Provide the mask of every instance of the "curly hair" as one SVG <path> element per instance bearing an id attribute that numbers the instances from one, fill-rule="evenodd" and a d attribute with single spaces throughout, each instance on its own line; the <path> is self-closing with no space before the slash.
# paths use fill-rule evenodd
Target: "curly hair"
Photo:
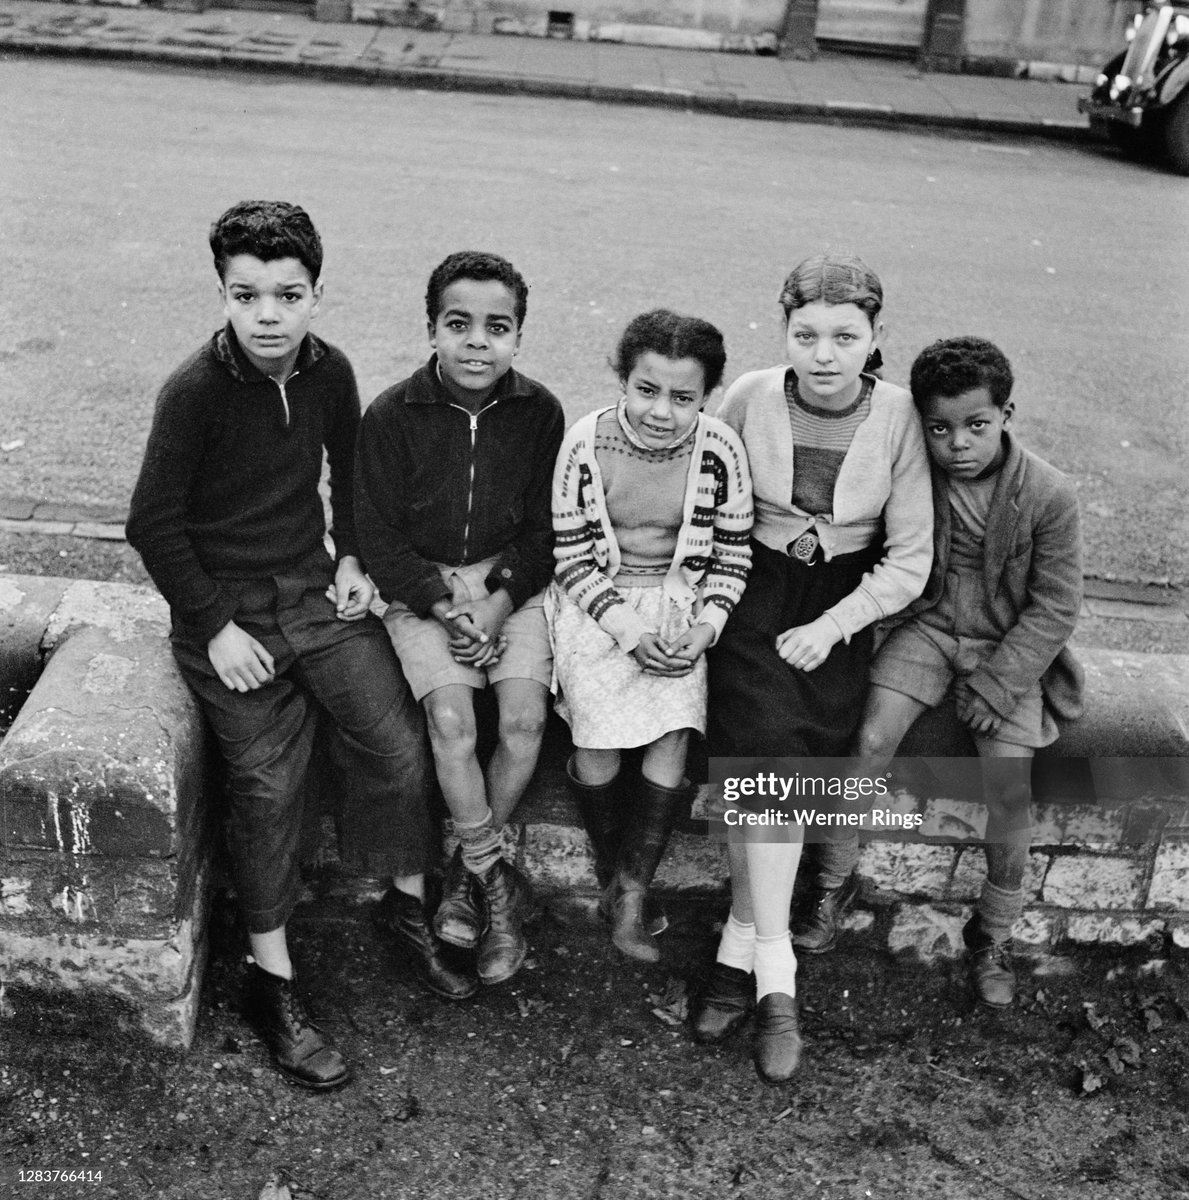
<path id="1" fill-rule="evenodd" d="M 704 390 L 708 395 L 721 383 L 726 361 L 726 351 L 722 333 L 712 324 L 699 318 L 681 315 L 666 309 L 657 309 L 638 315 L 631 320 L 622 334 L 611 362 L 613 368 L 621 380 L 626 380 L 643 354 L 652 352 L 671 359 L 691 359 L 698 362 L 703 370 Z"/>
<path id="2" fill-rule="evenodd" d="M 914 401 L 918 407 L 937 397 L 951 398 L 984 386 L 996 407 L 1003 408 L 1009 399 L 1013 384 L 1013 373 L 1008 359 L 996 345 L 985 339 L 974 336 L 961 336 L 936 341 L 920 352 L 913 363 L 910 373 L 910 388 Z"/>
<path id="3" fill-rule="evenodd" d="M 883 306 L 883 289 L 880 279 L 863 260 L 854 255 L 832 254 L 818 254 L 801 261 L 788 275 L 778 298 L 787 320 L 796 309 L 812 303 L 841 304 L 852 303 L 865 312 L 874 328 Z"/>
<path id="4" fill-rule="evenodd" d="M 321 240 L 309 216 L 300 206 L 282 201 L 240 201 L 224 212 L 210 227 L 209 242 L 219 276 L 223 279 L 229 259 L 240 254 L 250 254 L 264 262 L 292 257 L 297 259 L 309 273 L 311 283 L 318 283 L 323 263 L 323 249 Z"/>
<path id="5" fill-rule="evenodd" d="M 430 275 L 425 298 L 428 321 L 432 325 L 436 322 L 441 309 L 442 295 L 449 286 L 460 279 L 483 281 L 493 280 L 505 285 L 514 295 L 516 321 L 518 326 L 523 325 L 527 313 L 528 285 L 522 276 L 508 260 L 491 253 L 467 250 L 453 253 L 441 262 Z"/>

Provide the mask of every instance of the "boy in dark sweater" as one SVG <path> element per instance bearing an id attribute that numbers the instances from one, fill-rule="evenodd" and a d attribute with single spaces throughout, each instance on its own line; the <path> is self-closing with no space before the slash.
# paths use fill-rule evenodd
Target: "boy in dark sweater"
<path id="1" fill-rule="evenodd" d="M 527 284 L 509 262 L 494 255 L 470 251 L 452 254 L 431 273 L 426 300 L 431 357 L 427 365 L 380 395 L 364 414 L 357 447 L 356 490 L 360 542 L 366 566 L 388 605 L 384 620 L 411 688 L 425 708 L 438 779 L 461 845 L 451 861 L 433 928 L 442 939 L 458 947 L 477 948 L 479 981 L 494 985 L 512 977 L 525 960 L 526 946 L 521 923 L 532 902 L 527 883 L 501 855 L 499 833 L 533 775 L 543 731 L 552 663 L 542 603 L 553 569 L 550 497 L 552 472 L 565 425 L 561 407 L 549 390 L 512 370 L 527 306 Z M 477 759 L 474 691 L 492 683 L 499 708 L 499 742 L 485 773 Z"/>
<path id="2" fill-rule="evenodd" d="M 285 1075 L 303 1086 L 324 1090 L 348 1081 L 351 1070 L 331 1039 L 309 1020 L 294 985 L 285 927 L 298 895 L 302 784 L 315 734 L 316 702 L 332 716 L 359 766 L 358 804 L 343 828 L 345 855 L 359 865 L 394 877 L 387 902 L 392 924 L 432 988 L 455 999 L 475 991 L 474 981 L 448 971 L 426 923 L 421 903 L 429 835 L 427 800 L 432 782 L 421 721 L 380 624 L 368 610 L 374 590 L 359 566 L 353 517 L 352 464 L 360 408 L 353 372 L 343 353 L 307 332 L 323 297 L 321 240 L 303 209 L 284 202 L 242 202 L 214 223 L 210 237 L 227 324 L 173 373 L 160 392 L 126 532 L 171 608 L 173 654 L 219 742 L 229 778 L 228 840 L 235 886 L 252 950 L 247 1009 Z M 328 555 L 320 483 L 324 448 L 329 461 L 335 559 Z"/>

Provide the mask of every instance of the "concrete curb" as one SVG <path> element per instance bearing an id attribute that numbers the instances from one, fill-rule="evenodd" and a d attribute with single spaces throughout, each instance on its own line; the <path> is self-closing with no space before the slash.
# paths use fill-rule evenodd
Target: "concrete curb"
<path id="1" fill-rule="evenodd" d="M 291 57 L 278 53 L 171 46 L 160 42 L 100 45 L 79 37 L 33 38 L 18 30 L 0 33 L 0 51 L 48 57 L 153 63 L 188 68 L 209 68 L 279 74 L 339 82 L 510 95 L 519 94 L 684 109 L 725 116 L 780 121 L 797 121 L 888 129 L 899 128 L 1039 138 L 1068 143 L 1096 141 L 1087 121 L 968 113 L 932 113 L 857 102 L 814 102 L 713 91 L 700 91 L 645 85 L 626 87 L 531 76 L 515 72 L 455 70 L 440 66 L 430 67 L 367 63 L 335 63 Z"/>

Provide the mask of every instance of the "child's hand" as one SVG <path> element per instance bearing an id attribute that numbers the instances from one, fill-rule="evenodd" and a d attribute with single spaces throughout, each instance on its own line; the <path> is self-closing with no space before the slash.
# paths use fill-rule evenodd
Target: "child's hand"
<path id="1" fill-rule="evenodd" d="M 789 629 L 776 637 L 776 648 L 781 658 L 791 667 L 808 672 L 817 668 L 825 661 L 833 647 L 841 638 L 841 630 L 832 618 L 823 615 L 810 623 Z"/>
<path id="2" fill-rule="evenodd" d="M 334 584 L 327 590 L 327 597 L 335 606 L 337 618 L 346 621 L 359 620 L 367 614 L 375 594 L 374 585 L 363 572 L 357 558 L 345 555 L 339 562 L 336 572 Z"/>
<path id="3" fill-rule="evenodd" d="M 451 649 L 456 645 L 486 644 L 491 640 L 483 630 L 474 624 L 467 613 L 456 607 L 453 601 L 444 598 L 435 602 L 431 608 L 431 615 L 446 629 L 449 636 Z"/>
<path id="4" fill-rule="evenodd" d="M 710 646 L 714 638 L 714 628 L 706 623 L 699 622 L 695 624 L 685 633 L 667 646 L 668 653 L 673 657 L 686 660 L 692 665 L 696 663 Z"/>
<path id="5" fill-rule="evenodd" d="M 450 638 L 449 648 L 455 661 L 465 665 L 481 668 L 496 665 L 507 646 L 507 639 L 502 634 L 485 642 L 476 641 L 463 637 Z"/>
<path id="6" fill-rule="evenodd" d="M 465 617 L 474 627 L 493 639 L 499 634 L 504 623 L 513 611 L 513 603 L 507 591 L 500 589 L 494 593 L 480 600 L 472 600 L 454 606 L 446 615 L 447 621 Z"/>
<path id="7" fill-rule="evenodd" d="M 274 679 L 274 659 L 264 646 L 232 621 L 208 642 L 208 657 L 219 678 L 228 689 L 243 693 L 257 689 Z"/>
<path id="8" fill-rule="evenodd" d="M 986 737 L 995 737 L 1002 725 L 1002 716 L 988 704 L 986 700 L 964 681 L 960 681 L 955 688 L 956 709 L 959 719 L 973 733 Z"/>
<path id="9" fill-rule="evenodd" d="M 642 634 L 637 646 L 630 652 L 645 673 L 670 677 L 686 675 L 693 668 L 693 662 L 688 659 L 676 657 L 669 653 L 658 634 L 647 632 Z"/>

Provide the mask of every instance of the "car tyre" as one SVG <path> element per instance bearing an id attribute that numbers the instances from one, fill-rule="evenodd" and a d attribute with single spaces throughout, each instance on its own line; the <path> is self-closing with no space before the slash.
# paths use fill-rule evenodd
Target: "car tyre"
<path id="1" fill-rule="evenodd" d="M 1189 91 L 1185 91 L 1175 102 L 1167 114 L 1164 126 L 1164 147 L 1169 161 L 1174 170 L 1181 175 L 1189 175 Z"/>

